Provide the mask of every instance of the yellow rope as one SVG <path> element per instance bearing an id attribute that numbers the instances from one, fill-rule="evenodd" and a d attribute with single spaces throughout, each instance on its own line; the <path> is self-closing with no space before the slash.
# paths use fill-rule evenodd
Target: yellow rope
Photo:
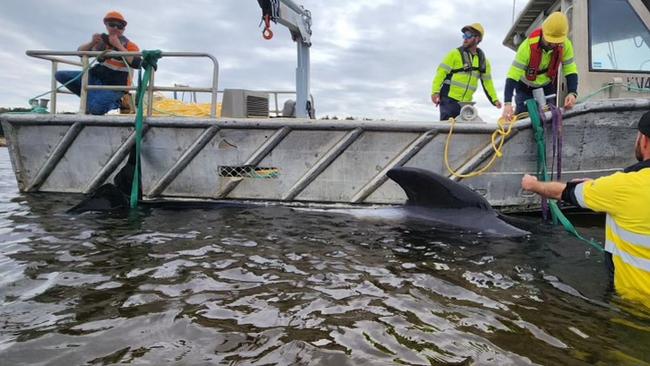
<path id="1" fill-rule="evenodd" d="M 451 175 L 460 178 L 468 178 L 481 175 L 491 167 L 498 157 L 499 159 L 503 154 L 501 151 L 506 139 L 511 133 L 513 127 L 518 120 L 522 118 L 527 118 L 527 113 L 522 113 L 513 117 L 512 121 L 506 121 L 502 116 L 497 122 L 498 126 L 496 130 L 492 133 L 491 140 L 492 147 L 495 153 L 493 154 L 491 160 L 482 167 L 475 171 L 462 174 L 451 168 L 448 157 L 448 151 L 451 143 L 451 139 L 456 121 L 453 117 L 449 119 L 450 127 L 445 146 L 444 153 L 444 160 L 447 168 Z M 501 135 L 501 139 L 497 144 L 497 138 Z"/>

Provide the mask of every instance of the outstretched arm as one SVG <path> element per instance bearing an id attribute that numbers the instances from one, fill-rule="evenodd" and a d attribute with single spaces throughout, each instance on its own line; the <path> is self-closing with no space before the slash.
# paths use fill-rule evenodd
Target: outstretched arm
<path id="1" fill-rule="evenodd" d="M 498 98 L 493 82 L 491 74 L 491 65 L 489 61 L 490 60 L 486 60 L 486 73 L 480 75 L 483 88 L 489 101 L 495 106 L 500 109 L 502 105 Z"/>
<path id="2" fill-rule="evenodd" d="M 548 198 L 559 200 L 562 198 L 562 194 L 568 184 L 560 182 L 541 182 L 535 177 L 527 174 L 522 177 L 521 185 L 524 190 L 536 193 L 543 197 Z"/>
<path id="3" fill-rule="evenodd" d="M 506 78 L 504 93 L 504 109 L 502 115 L 503 118 L 508 121 L 511 121 L 514 115 L 515 110 L 511 103 L 512 99 L 517 83 L 518 82 L 510 78 Z"/>

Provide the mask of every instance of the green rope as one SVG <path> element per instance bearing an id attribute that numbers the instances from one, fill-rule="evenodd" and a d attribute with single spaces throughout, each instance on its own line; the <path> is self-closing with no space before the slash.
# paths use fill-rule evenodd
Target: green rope
<path id="1" fill-rule="evenodd" d="M 48 114 L 49 113 L 46 107 L 36 106 L 32 108 L 32 110 L 28 113 L 46 114 Z"/>
<path id="2" fill-rule="evenodd" d="M 96 57 L 88 66 L 84 67 L 80 73 L 75 77 L 71 79 L 65 83 L 56 88 L 37 95 L 29 99 L 29 103 L 31 106 L 33 101 L 41 97 L 54 92 L 58 92 L 59 90 L 73 82 L 78 79 L 89 69 L 93 66 L 95 62 L 98 62 Z M 16 112 L 19 113 L 49 113 L 46 108 L 38 106 L 34 106 L 30 112 Z"/>
<path id="3" fill-rule="evenodd" d="M 588 244 L 597 250 L 597 251 L 604 252 L 604 249 L 601 244 L 597 242 L 592 239 L 587 239 L 582 236 L 568 218 L 564 215 L 555 201 L 550 201 L 549 204 L 552 213 L 562 225 L 566 231 L 570 233 L 580 240 Z"/>
<path id="4" fill-rule="evenodd" d="M 628 90 L 629 91 L 634 91 L 640 93 L 650 93 L 650 89 L 640 88 L 634 87 L 629 84 L 626 86 L 625 86 Z"/>
<path id="5" fill-rule="evenodd" d="M 529 115 L 531 119 L 537 150 L 537 178 L 544 181 L 550 180 L 547 172 L 546 149 L 544 131 L 539 114 L 538 105 L 534 99 L 528 99 L 526 103 Z"/>
<path id="6" fill-rule="evenodd" d="M 136 162 L 134 170 L 132 186 L 131 190 L 130 203 L 130 208 L 136 208 L 138 203 L 140 188 L 140 181 L 141 159 L 140 161 L 143 125 L 144 96 L 151 78 L 152 70 L 157 70 L 157 61 L 162 57 L 162 50 L 142 50 L 142 68 L 138 71 L 137 105 L 135 127 Z M 142 69 L 145 69 L 144 76 L 142 76 Z"/>
<path id="7" fill-rule="evenodd" d="M 599 89 L 584 97 L 580 97 L 579 100 L 579 102 L 584 102 L 590 99 L 600 93 L 604 91 L 613 87 L 614 85 L 610 83 L 609 83 Z"/>
<path id="8" fill-rule="evenodd" d="M 639 88 L 635 87 L 630 84 L 625 85 L 621 84 L 608 83 L 599 89 L 584 97 L 580 97 L 579 100 L 580 103 L 584 102 L 592 98 L 605 90 L 610 89 L 615 87 L 619 87 L 627 89 L 627 91 L 631 91 L 639 93 L 650 93 L 650 89 Z"/>
<path id="9" fill-rule="evenodd" d="M 539 109 L 536 101 L 534 99 L 526 101 L 529 113 L 529 117 L 531 118 L 537 150 L 537 178 L 541 181 L 549 181 L 552 177 L 549 176 L 547 169 L 546 145 L 544 128 L 541 123 L 541 119 L 539 115 Z M 551 210 L 551 216 L 553 224 L 557 224 L 558 220 L 553 210 Z"/>
<path id="10" fill-rule="evenodd" d="M 539 109 L 537 103 L 534 99 L 528 99 L 526 103 L 532 123 L 537 149 L 537 177 L 543 182 L 550 181 L 551 177 L 548 175 L 546 155 L 546 147 L 544 135 L 544 131 L 539 114 Z M 576 229 L 574 225 L 570 221 L 562 212 L 555 200 L 549 200 L 549 205 L 554 224 L 560 223 L 566 231 L 574 235 L 575 237 L 588 244 L 600 252 L 604 252 L 602 245 L 592 240 L 584 238 Z"/>
<path id="11" fill-rule="evenodd" d="M 48 109 L 40 106 L 34 106 L 36 107 L 32 107 L 32 109 L 28 111 L 24 111 L 4 112 L 7 114 L 19 115 L 26 114 L 35 114 L 33 113 L 42 114 L 49 114 Z"/>

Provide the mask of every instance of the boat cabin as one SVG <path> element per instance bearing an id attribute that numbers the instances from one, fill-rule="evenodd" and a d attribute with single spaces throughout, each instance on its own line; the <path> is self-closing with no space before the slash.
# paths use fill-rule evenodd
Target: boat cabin
<path id="1" fill-rule="evenodd" d="M 503 44 L 516 51 L 519 44 L 535 29 L 539 27 L 548 14 L 555 11 L 561 11 L 567 15 L 570 23 L 570 32 L 569 36 L 573 43 L 576 61 L 579 69 L 579 86 L 578 93 L 580 99 L 648 98 L 650 90 L 650 0 L 531 0 L 523 9 L 504 39 Z M 566 87 L 562 82 L 558 87 L 560 97 L 566 93 Z"/>

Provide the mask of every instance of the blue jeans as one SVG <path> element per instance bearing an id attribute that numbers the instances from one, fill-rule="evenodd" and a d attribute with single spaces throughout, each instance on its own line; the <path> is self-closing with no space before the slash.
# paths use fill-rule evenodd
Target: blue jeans
<path id="1" fill-rule="evenodd" d="M 516 106 L 515 113 L 516 114 L 528 111 L 526 104 L 525 105 L 526 100 L 533 98 L 532 92 L 533 88 L 530 87 L 520 82 L 519 82 L 516 88 L 515 99 Z M 546 96 L 556 93 L 556 86 L 551 83 L 543 87 Z M 552 100 L 547 100 L 548 103 L 555 105 L 555 99 L 550 99 Z"/>
<path id="2" fill-rule="evenodd" d="M 87 95 L 87 103 L 86 112 L 95 115 L 102 115 L 113 109 L 116 109 L 120 107 L 120 100 L 125 93 L 121 91 L 103 90 L 90 90 Z M 69 90 L 79 96 L 81 92 L 81 71 L 58 71 L 55 75 L 56 80 L 62 84 L 66 83 L 78 76 L 78 78 L 66 85 Z M 104 85 L 101 80 L 89 74 L 88 85 Z"/>

